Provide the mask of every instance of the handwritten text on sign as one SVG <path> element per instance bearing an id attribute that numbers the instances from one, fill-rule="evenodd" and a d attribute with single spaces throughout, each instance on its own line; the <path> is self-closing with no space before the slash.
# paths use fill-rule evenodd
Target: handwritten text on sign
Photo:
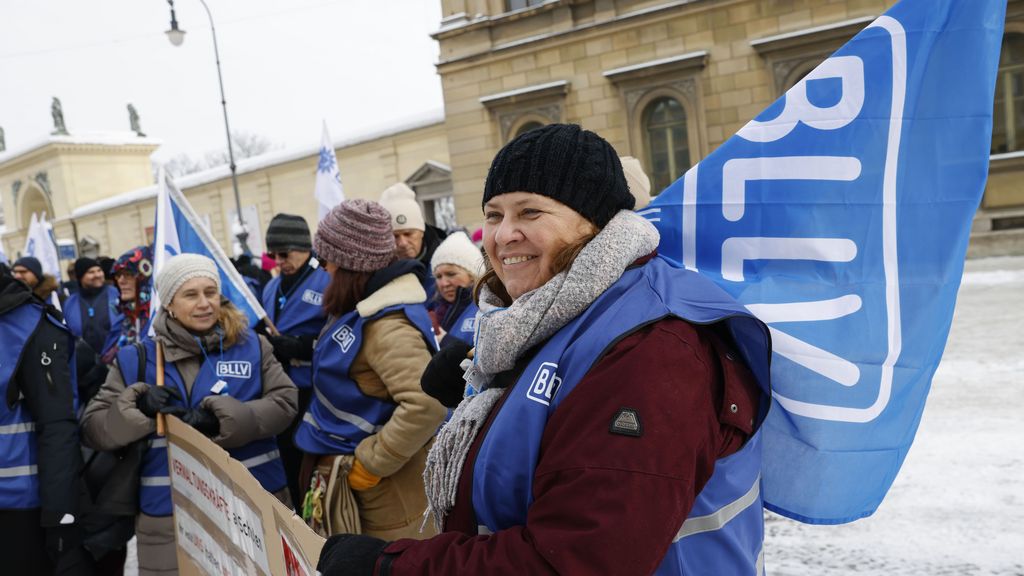
<path id="1" fill-rule="evenodd" d="M 206 467 L 185 451 L 169 442 L 168 448 L 170 459 L 170 475 L 172 487 L 192 502 L 229 537 L 234 545 L 261 567 L 265 574 L 270 574 L 266 548 L 263 539 L 264 530 L 260 516 L 241 499 L 235 496 L 231 489 Z"/>

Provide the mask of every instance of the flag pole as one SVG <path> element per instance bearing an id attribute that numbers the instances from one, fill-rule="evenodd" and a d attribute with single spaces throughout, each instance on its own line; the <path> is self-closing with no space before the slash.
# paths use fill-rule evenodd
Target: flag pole
<path id="1" fill-rule="evenodd" d="M 164 387 L 164 356 L 162 343 L 158 339 L 154 339 L 156 346 L 156 386 L 160 387 Z M 157 429 L 156 431 L 158 436 L 164 436 L 166 433 L 166 416 L 162 413 L 158 412 L 156 416 Z"/>

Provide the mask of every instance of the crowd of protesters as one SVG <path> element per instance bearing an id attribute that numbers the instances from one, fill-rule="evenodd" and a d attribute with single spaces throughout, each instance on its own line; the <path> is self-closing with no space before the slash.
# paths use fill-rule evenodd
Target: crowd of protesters
<path id="1" fill-rule="evenodd" d="M 0 336 L 8 353 L 0 369 L 0 551 L 7 559 L 4 574 L 121 574 L 130 537 L 135 537 L 140 575 L 174 574 L 178 571 L 166 446 L 155 425 L 160 414 L 175 416 L 218 444 L 246 466 L 259 482 L 327 539 L 317 566 L 324 576 L 486 573 L 573 574 L 756 573 L 764 535 L 759 506 L 744 505 L 760 473 L 759 425 L 767 408 L 767 385 L 748 368 L 751 356 L 768 354 L 767 329 L 713 284 L 658 257 L 658 232 L 634 211 L 650 202 L 650 184 L 635 158 L 620 158 L 604 139 L 575 125 L 553 124 L 518 135 L 495 156 L 480 194 L 481 230 L 441 230 L 428 222 L 412 188 L 397 182 L 378 195 L 379 201 L 345 199 L 312 228 L 301 215 L 276 214 L 265 231 L 266 254 L 233 260 L 267 314 L 256 326 L 226 296 L 216 262 L 195 253 L 173 256 L 155 272 L 152 247 L 138 245 L 116 259 L 79 257 L 63 285 L 30 256 L 0 267 Z M 253 366 L 240 378 L 222 378 L 217 368 L 223 361 Z"/>

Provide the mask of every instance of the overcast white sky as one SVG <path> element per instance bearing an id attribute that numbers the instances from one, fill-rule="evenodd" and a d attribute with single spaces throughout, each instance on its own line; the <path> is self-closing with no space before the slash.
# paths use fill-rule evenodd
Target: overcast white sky
<path id="1" fill-rule="evenodd" d="M 8 152 L 36 143 L 52 132 L 51 97 L 60 97 L 68 130 L 73 134 L 129 130 L 126 106 L 131 101 L 139 112 L 143 132 L 164 142 L 154 158 L 164 161 L 182 152 L 196 157 L 226 145 L 209 22 L 199 0 L 174 0 L 180 27 L 187 32 L 183 46 L 173 47 L 164 34 L 170 20 L 167 0 L 0 0 L 0 125 L 5 129 Z M 207 0 L 215 22 L 232 131 L 254 132 L 288 148 L 319 145 L 322 119 L 326 119 L 335 142 L 380 125 L 442 108 L 441 86 L 434 67 L 439 50 L 429 34 L 440 26 L 441 0 Z"/>

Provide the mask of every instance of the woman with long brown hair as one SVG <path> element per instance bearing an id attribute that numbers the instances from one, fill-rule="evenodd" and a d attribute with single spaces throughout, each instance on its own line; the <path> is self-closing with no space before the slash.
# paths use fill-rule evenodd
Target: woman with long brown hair
<path id="1" fill-rule="evenodd" d="M 427 297 L 419 278 L 426 273 L 420 261 L 396 260 L 390 214 L 377 203 L 358 199 L 341 202 L 320 222 L 313 246 L 332 278 L 323 299 L 328 321 L 316 344 L 313 360 L 313 400 L 295 435 L 296 446 L 317 459 L 309 494 L 311 500 L 323 498 L 323 505 L 311 502 L 307 509 L 322 510 L 322 516 L 308 518 L 313 527 L 325 535 L 341 532 L 357 532 L 388 539 L 420 537 L 419 529 L 426 506 L 422 477 L 429 442 L 446 413 L 443 407 L 420 389 L 420 377 L 434 350 L 434 335 L 424 304 Z"/>
<path id="2" fill-rule="evenodd" d="M 154 320 L 155 339 L 163 345 L 166 386 L 156 387 L 156 344 L 151 338 L 121 349 L 104 385 L 86 409 L 82 424 L 85 443 L 98 450 L 112 451 L 148 437 L 148 449 L 142 459 L 139 494 L 140 508 L 136 523 L 140 575 L 149 575 L 178 573 L 165 439 L 155 436 L 155 417 L 160 413 L 177 416 L 226 450 L 249 469 L 265 489 L 289 504 L 286 478 L 274 437 L 288 426 L 297 411 L 297 390 L 274 357 L 271 343 L 250 329 L 245 315 L 222 296 L 217 266 L 208 258 L 194 254 L 183 254 L 170 258 L 156 277 L 156 290 L 163 306 Z"/>

